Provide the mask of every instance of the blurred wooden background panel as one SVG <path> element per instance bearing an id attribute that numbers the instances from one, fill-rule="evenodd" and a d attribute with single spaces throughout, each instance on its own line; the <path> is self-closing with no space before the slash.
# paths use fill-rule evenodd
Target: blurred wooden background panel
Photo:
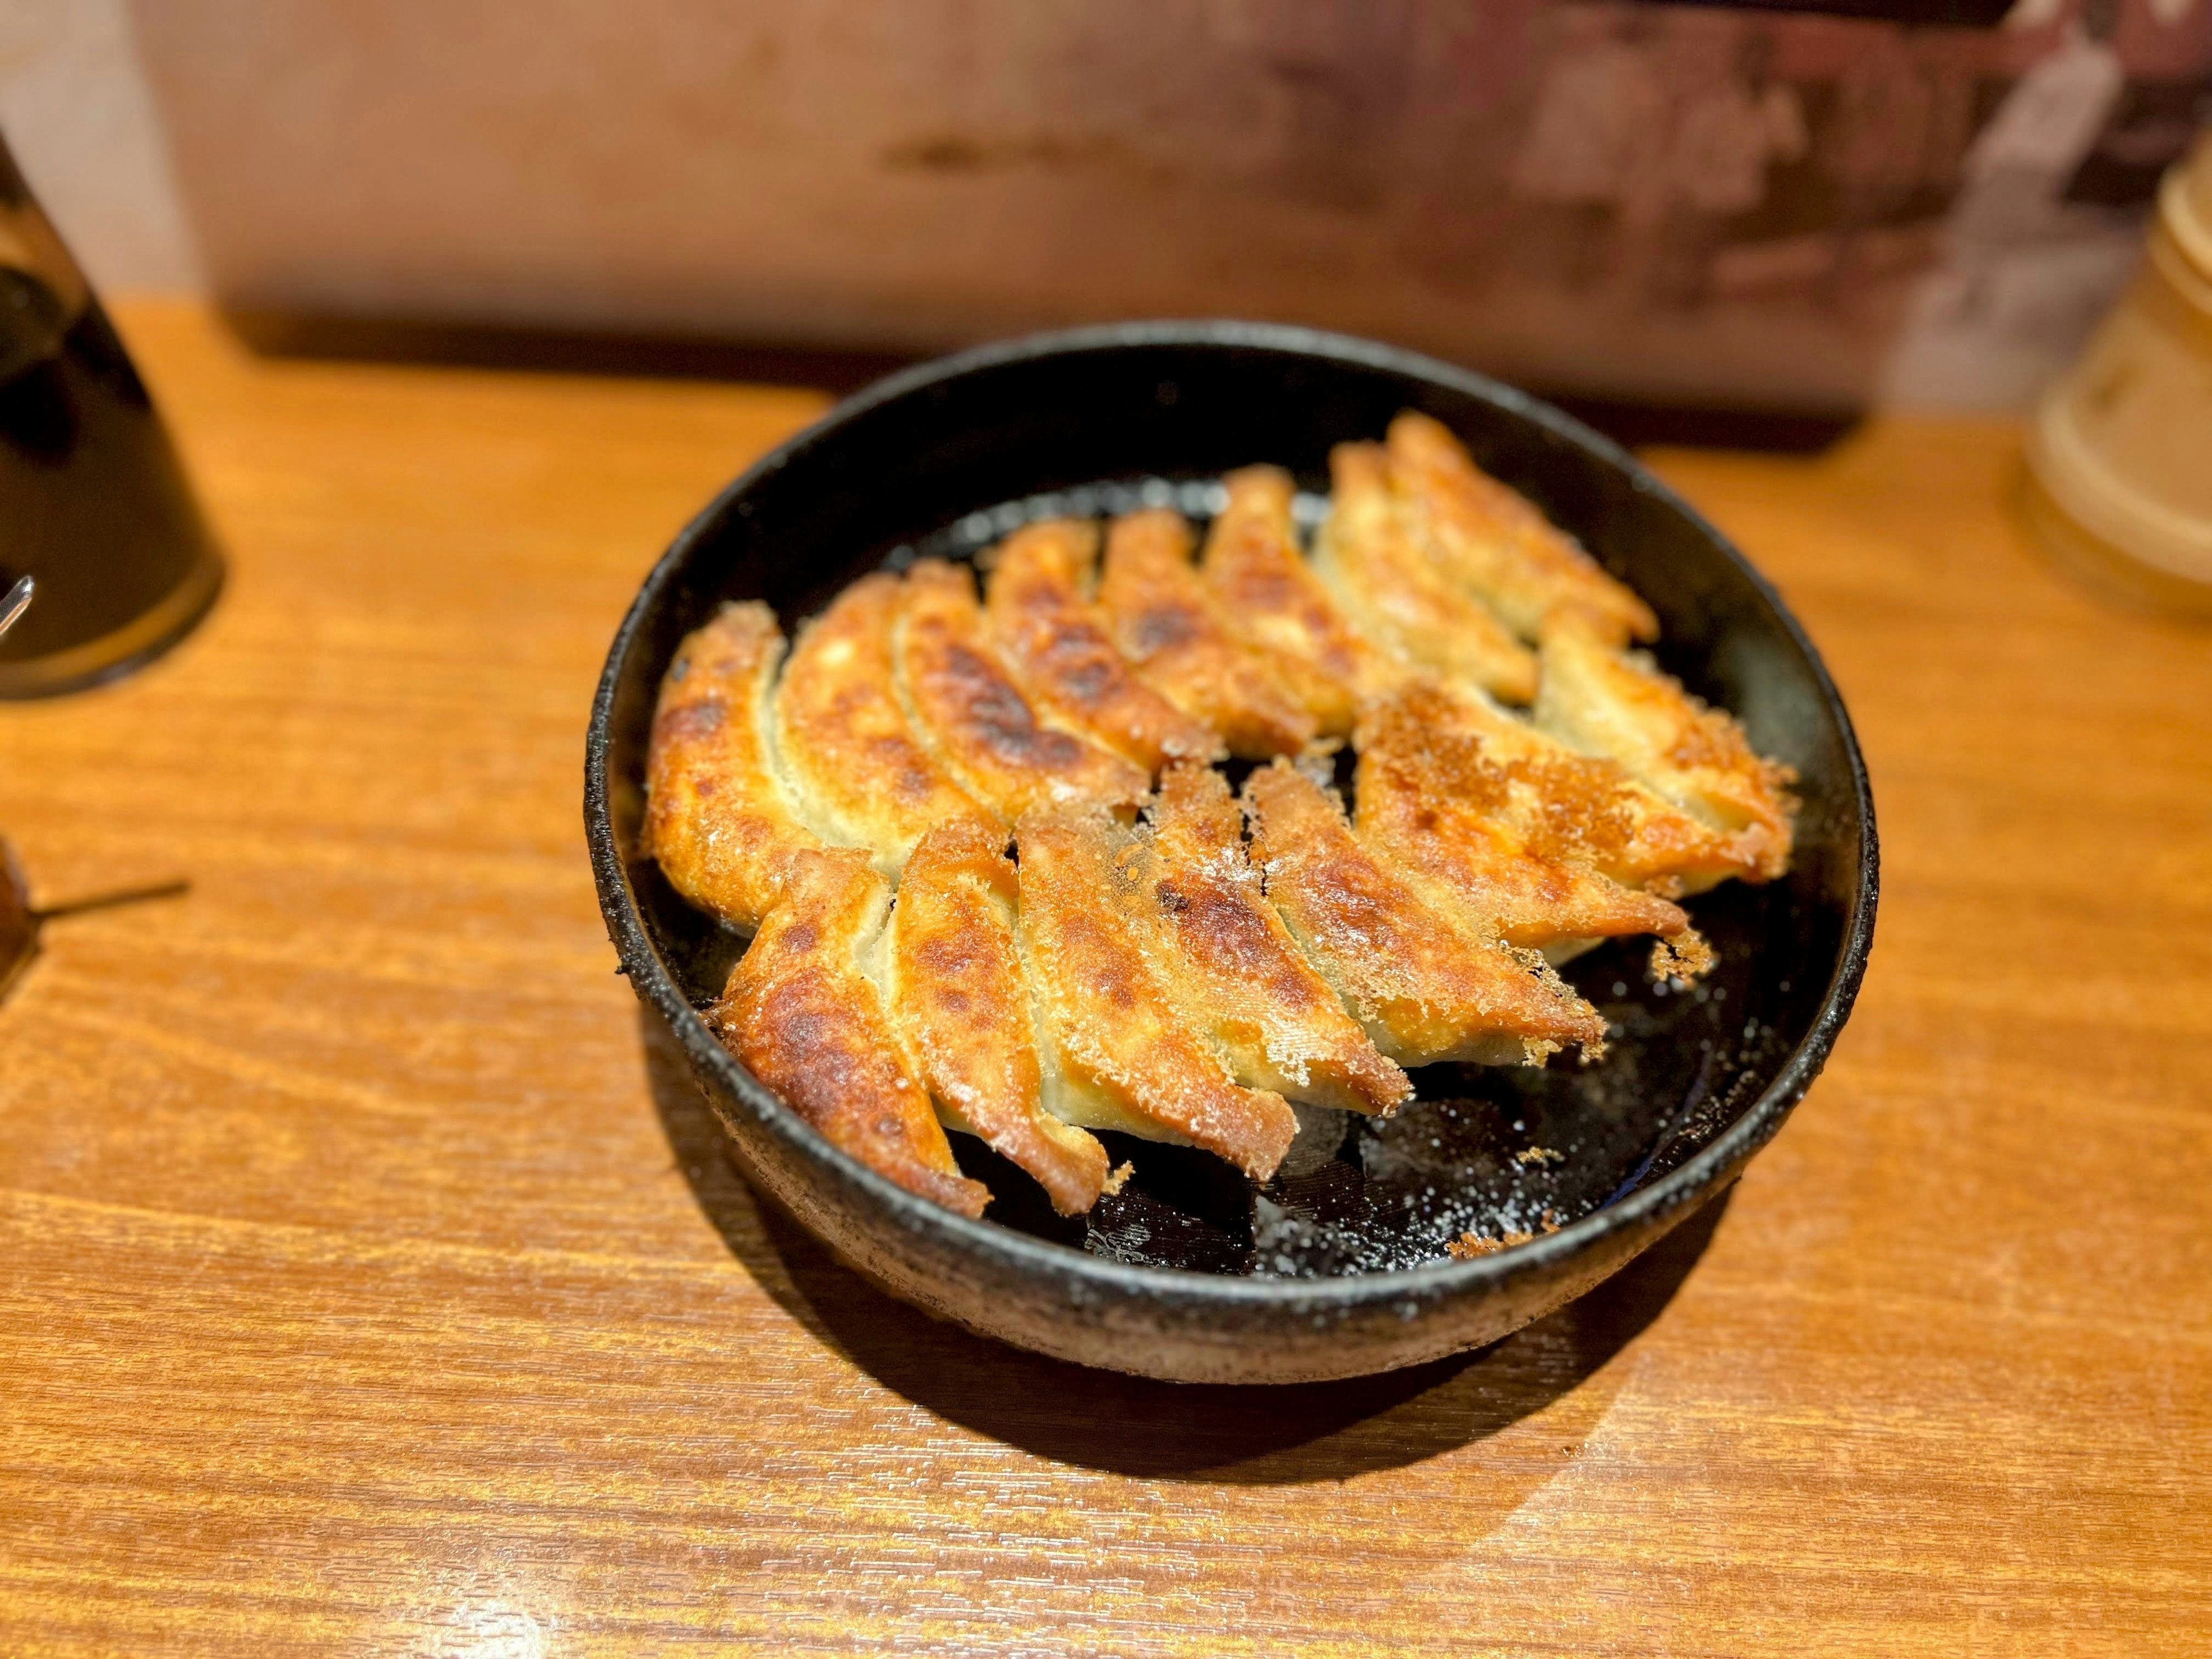
<path id="1" fill-rule="evenodd" d="M 927 349 L 1054 324 L 1148 315 L 1243 314 L 1376 334 L 1554 390 L 1826 410 L 1876 399 L 2008 407 L 2069 356 L 2137 256 L 2140 210 L 2187 132 L 2212 56 L 2212 6 L 2021 7 L 2020 27 L 1923 27 L 1752 9 L 1517 0 L 1158 0 L 1136 12 L 1105 0 L 133 0 L 137 40 L 213 293 L 244 308 L 583 326 L 866 348 Z"/>
<path id="2" fill-rule="evenodd" d="M 71 701 L 0 708 L 0 818 L 46 899 L 183 873 L 188 896 L 59 922 L 0 1019 L 0 1652 L 30 1654 L 648 1654 L 721 1644 L 769 1652 L 1660 1655 L 2191 1653 L 2212 1622 L 2212 654 L 2204 635 L 2101 608 L 2044 569 L 2007 516 L 2016 439 L 2002 423 L 1882 421 L 1813 456 L 1663 452 L 1657 465 L 1778 580 L 1838 672 L 1871 757 L 1887 854 L 1881 931 L 1863 1000 L 1825 1078 L 1729 1199 L 1595 1295 L 1485 1353 L 1368 1382 L 1271 1391 L 1180 1389 L 1064 1368 L 983 1343 L 886 1301 L 755 1202 L 722 1161 L 718 1130 L 617 975 L 593 899 L 578 814 L 583 723 L 605 642 L 657 550 L 715 486 L 824 406 L 818 392 L 256 357 L 201 308 L 129 307 L 122 325 L 173 419 L 233 558 L 232 586 L 207 628 L 142 676 Z"/>

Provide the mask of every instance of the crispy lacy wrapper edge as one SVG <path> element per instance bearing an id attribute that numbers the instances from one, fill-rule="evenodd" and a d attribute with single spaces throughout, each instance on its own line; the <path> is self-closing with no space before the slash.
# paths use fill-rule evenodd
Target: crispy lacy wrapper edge
<path id="1" fill-rule="evenodd" d="M 1571 1042 L 1589 1059 L 1602 1052 L 1605 1022 L 1534 952 L 1470 935 L 1373 858 L 1356 840 L 1334 794 L 1285 762 L 1256 770 L 1245 784 L 1255 858 L 1264 871 L 1268 897 L 1307 956 L 1384 1054 L 1405 1066 L 1455 1061 L 1485 1064 L 1535 1063 Z"/>

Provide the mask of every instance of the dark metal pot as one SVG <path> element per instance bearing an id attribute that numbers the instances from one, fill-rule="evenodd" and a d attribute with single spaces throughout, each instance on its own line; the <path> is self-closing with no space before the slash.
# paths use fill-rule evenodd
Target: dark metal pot
<path id="1" fill-rule="evenodd" d="M 982 349 L 897 374 L 848 400 L 738 477 L 678 538 L 649 576 L 614 641 L 594 704 L 586 748 L 586 823 L 602 908 L 632 987 L 673 1030 L 750 1179 L 859 1269 L 899 1297 L 983 1334 L 1066 1359 L 1177 1381 L 1288 1382 L 1351 1376 L 1410 1364 L 1492 1341 L 1590 1289 L 1725 1188 L 1806 1093 L 1850 1009 L 1871 945 L 1878 880 L 1869 783 L 1843 704 L 1806 635 L 1769 586 L 1712 527 L 1619 448 L 1552 407 L 1460 368 L 1370 343 L 1287 327 L 1206 321 L 1080 329 Z M 969 1171 L 994 1184 L 993 1220 L 969 1221 L 909 1195 L 832 1148 L 721 1048 L 700 1018 L 742 945 L 678 899 L 639 848 L 646 742 L 657 685 L 678 641 L 726 599 L 763 599 L 791 628 L 863 571 L 928 550 L 974 549 L 1028 514 L 1112 504 L 1147 479 L 1199 501 L 1203 480 L 1259 459 L 1285 465 L 1317 490 L 1333 442 L 1376 436 L 1403 407 L 1422 409 L 1461 434 L 1480 464 L 1527 493 L 1653 605 L 1663 626 L 1661 662 L 1700 695 L 1739 714 L 1758 748 L 1796 767 L 1803 808 L 1790 875 L 1765 889 L 1730 885 L 1691 902 L 1722 963 L 1693 994 L 1650 988 L 1618 945 L 1573 963 L 1568 973 L 1617 1026 L 1604 1060 L 1510 1073 L 1437 1066 L 1416 1074 L 1422 1098 L 1382 1127 L 1313 1120 L 1278 1180 L 1257 1194 L 1189 1152 L 1130 1144 L 1139 1177 L 1085 1223 L 1060 1223 L 980 1144 L 953 1137 Z M 1462 1223 L 1492 1236 L 1538 1212 L 1563 1225 L 1512 1249 L 1459 1261 L 1442 1245 Z"/>

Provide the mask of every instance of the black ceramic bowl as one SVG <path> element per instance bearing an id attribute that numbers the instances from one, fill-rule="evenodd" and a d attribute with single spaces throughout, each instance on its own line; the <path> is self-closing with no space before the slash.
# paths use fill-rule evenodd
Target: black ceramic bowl
<path id="1" fill-rule="evenodd" d="M 1085 329 L 982 349 L 899 374 L 856 396 L 744 473 L 683 532 L 649 576 L 614 641 L 595 702 L 586 751 L 586 822 L 603 909 L 632 985 L 678 1037 L 750 1179 L 860 1270 L 898 1296 L 984 1334 L 1067 1359 L 1169 1379 L 1249 1382 L 1329 1379 L 1399 1367 L 1492 1341 L 1591 1288 L 1715 1195 L 1776 1131 L 1821 1067 L 1860 984 L 1874 924 L 1878 866 L 1869 786 L 1845 711 L 1810 643 L 1770 587 L 1717 532 L 1620 449 L 1551 407 L 1459 368 L 1365 342 L 1279 326 L 1174 322 Z M 1705 985 L 1672 995 L 1644 981 L 1640 946 L 1607 945 L 1566 970 L 1617 1028 L 1601 1063 L 1503 1070 L 1434 1066 L 1416 1073 L 1420 1097 L 1383 1124 L 1310 1111 L 1281 1172 L 1259 1190 L 1205 1154 L 1109 1138 L 1137 1174 L 1085 1223 L 1055 1218 L 1029 1182 L 967 1136 L 952 1137 L 965 1169 L 993 1187 L 990 1219 L 972 1222 L 912 1196 L 833 1149 L 720 1047 L 701 1020 L 742 945 L 678 900 L 638 847 L 648 726 L 658 684 L 678 641 L 726 599 L 765 599 L 792 629 L 860 573 L 927 551 L 970 553 L 1027 517 L 1170 499 L 1203 514 L 1210 480 L 1255 460 L 1283 464 L 1318 492 L 1333 443 L 1376 436 L 1401 408 L 1422 409 L 1459 433 L 1480 464 L 1528 494 L 1650 602 L 1662 621 L 1662 663 L 1697 692 L 1740 714 L 1757 747 L 1796 768 L 1803 807 L 1790 875 L 1769 887 L 1726 886 L 1690 905 L 1722 960 Z M 1463 1261 L 1445 1246 L 1467 1233 L 1533 1241 Z"/>

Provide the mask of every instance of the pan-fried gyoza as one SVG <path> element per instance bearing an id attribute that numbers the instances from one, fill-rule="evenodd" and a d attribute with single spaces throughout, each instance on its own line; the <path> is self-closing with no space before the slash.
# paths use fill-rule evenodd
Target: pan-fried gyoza
<path id="1" fill-rule="evenodd" d="M 1163 977 L 1194 1024 L 1223 1055 L 1239 1081 L 1299 1102 L 1388 1115 L 1413 1092 L 1404 1072 L 1379 1052 L 1344 1007 L 1316 964 L 1308 961 L 1265 896 L 1260 870 L 1249 860 L 1240 810 L 1221 773 L 1186 763 L 1168 769 L 1155 799 L 1146 857 L 1139 871 L 1139 908 L 1156 927 Z"/>
<path id="2" fill-rule="evenodd" d="M 1771 880 L 1786 868 L 1791 840 L 1789 768 L 1757 755 L 1735 718 L 1696 699 L 1643 653 L 1615 650 L 1580 616 L 1571 612 L 1554 619 L 1541 637 L 1542 684 L 1534 715 L 1539 729 L 1576 748 L 1613 759 L 1638 781 L 1707 826 L 1729 837 L 1751 873 Z"/>
<path id="3" fill-rule="evenodd" d="M 893 1033 L 878 987 L 866 969 L 880 942 L 890 901 L 889 886 L 860 852 L 841 851 L 800 855 L 787 874 L 783 898 L 769 914 L 733 971 L 709 1022 L 741 1061 L 834 1145 L 902 1187 L 970 1216 L 981 1213 L 988 1189 L 961 1175 L 927 1092 Z"/>
<path id="4" fill-rule="evenodd" d="M 895 876 L 930 829 L 955 821 L 988 816 L 934 760 L 913 730 L 896 698 L 891 643 L 902 590 L 896 578 L 880 573 L 854 581 L 823 613 L 801 629 L 775 698 L 777 750 L 800 814 L 828 839 L 868 848 L 884 874 Z"/>
<path id="5" fill-rule="evenodd" d="M 957 783 L 1011 826 L 1032 809 L 1075 805 L 1134 805 L 1150 782 L 1143 769 L 1103 748 L 1071 726 L 1041 714 L 1023 692 L 994 647 L 969 571 L 938 560 L 924 560 L 908 571 L 892 639 L 896 693 L 918 736 Z"/>
<path id="6" fill-rule="evenodd" d="M 1193 563 L 1193 536 L 1187 520 L 1170 508 L 1141 510 L 1115 520 L 1109 535 L 1099 598 L 1113 627 L 1115 644 L 1133 665 L 1139 677 L 1186 714 L 1218 733 L 1231 755 L 1247 760 L 1299 753 L 1316 735 L 1316 720 L 1266 656 L 1243 645 Z"/>
<path id="7" fill-rule="evenodd" d="M 1453 1060 L 1493 1064 L 1538 1061 L 1570 1043 L 1593 1054 L 1602 1047 L 1604 1021 L 1530 952 L 1518 951 L 1482 929 L 1480 916 L 1438 905 L 1361 845 L 1328 793 L 1287 762 L 1277 761 L 1247 781 L 1255 857 L 1266 876 L 1267 895 L 1298 943 L 1384 1054 L 1408 1066 Z"/>
<path id="8" fill-rule="evenodd" d="M 1062 519 L 1032 524 L 1008 537 L 997 550 L 987 582 L 987 613 L 1003 655 L 1031 696 L 1107 749 L 1153 772 L 1170 758 L 1212 759 L 1224 753 L 1221 737 L 1149 687 L 1113 643 L 1107 619 L 1085 592 L 1095 574 L 1099 532 L 1094 523 Z"/>
<path id="9" fill-rule="evenodd" d="M 1261 1179 L 1273 1172 L 1296 1132 L 1296 1119 L 1282 1096 L 1237 1084 L 1220 1054 L 1187 1019 L 1159 970 L 1139 912 L 1150 897 L 1139 886 L 1141 845 L 1133 831 L 1094 811 L 1054 811 L 1033 815 L 1021 825 L 1017 850 L 1024 959 L 1043 1014 L 1041 1022 L 1063 1073 L 1091 1105 L 1084 1115 L 1095 1125 L 1204 1147 Z"/>
<path id="10" fill-rule="evenodd" d="M 1245 467 L 1224 480 L 1228 501 L 1206 537 L 1200 567 L 1217 601 L 1245 645 L 1268 662 L 1304 703 L 1323 737 L 1348 737 L 1363 702 L 1396 684 L 1404 677 L 1390 653 L 1357 632 L 1300 551 L 1293 514 L 1294 486 L 1289 475 L 1274 466 Z"/>
<path id="11" fill-rule="evenodd" d="M 1515 702 L 1527 704 L 1537 694 L 1538 661 L 1480 600 L 1455 585 L 1411 532 L 1407 508 L 1391 490 L 1386 452 L 1375 444 L 1345 444 L 1331 453 L 1332 510 L 1316 541 L 1313 563 L 1349 616 L 1372 638 L 1382 642 L 1409 665 L 1448 681 L 1469 684 Z"/>
<path id="12" fill-rule="evenodd" d="M 690 902 L 744 933 L 757 928 L 780 894 L 795 859 L 823 845 L 803 822 L 775 760 L 770 719 L 771 688 L 787 645 L 771 611 L 757 601 L 728 605 L 682 642 L 661 685 L 649 746 L 645 839 L 666 878 Z"/>
<path id="13" fill-rule="evenodd" d="M 1540 1065 L 1563 1050 L 1601 1054 L 1606 1022 L 1555 968 L 1601 939 L 1650 936 L 1654 975 L 1692 978 L 1714 961 L 1683 902 L 1721 881 L 1770 882 L 1787 871 L 1794 826 L 1790 772 L 1634 647 L 1657 637 L 1653 611 L 1523 496 L 1478 467 L 1447 428 L 1408 410 L 1378 443 L 1352 434 L 1326 458 L 1333 490 L 1324 512 L 1306 513 L 1290 472 L 1256 464 L 1221 480 L 1224 505 L 1201 534 L 1169 509 L 1030 523 L 977 558 L 986 580 L 941 557 L 860 578 L 786 640 L 766 605 L 723 605 L 682 641 L 662 686 L 648 752 L 644 838 L 675 890 L 750 942 L 708 1019 L 733 1054 L 835 1146 L 909 1191 L 970 1216 L 990 1197 L 954 1154 L 979 1140 L 1036 1181 L 1062 1214 L 1080 1215 L 1119 1184 L 1098 1130 L 1204 1148 L 1258 1181 L 1274 1173 L 1299 1126 L 1291 1103 L 1387 1116 L 1414 1096 L 1408 1069 L 1443 1062 Z M 1351 756 L 1349 811 L 1330 781 L 1334 750 Z M 1216 762 L 1260 762 L 1237 793 Z M 1321 519 L 1310 553 L 1297 526 Z"/>
<path id="14" fill-rule="evenodd" d="M 906 869 L 892 920 L 888 970 L 890 1006 L 897 1033 L 946 1123 L 978 1137 L 1036 1179 L 1061 1213 L 1079 1214 L 1092 1206 L 1109 1177 L 1108 1155 L 1095 1137 L 1047 1110 L 1047 1073 L 1038 1054 L 1040 1032 L 1016 937 L 1017 873 L 1005 854 L 1005 836 L 962 817 L 925 835 Z"/>
<path id="15" fill-rule="evenodd" d="M 1539 798 L 1534 811 L 1515 811 L 1516 791 L 1534 790 L 1528 757 L 1497 741 L 1482 707 L 1435 686 L 1413 688 L 1371 708 L 1359 729 L 1355 791 L 1357 834 L 1369 848 L 1401 866 L 1418 884 L 1441 886 L 1506 941 L 1553 952 L 1602 938 L 1648 933 L 1676 939 L 1688 930 L 1687 917 L 1674 903 L 1609 877 L 1573 834 L 1560 835 Z"/>
<path id="16" fill-rule="evenodd" d="M 1523 639 L 1535 640 L 1555 616 L 1573 612 L 1612 642 L 1656 639 L 1658 621 L 1643 599 L 1605 572 L 1574 540 L 1549 522 L 1534 503 L 1476 466 L 1464 447 L 1440 422 L 1407 410 L 1392 421 L 1386 441 L 1393 492 L 1406 504 L 1425 546 L 1441 566 Z"/>

